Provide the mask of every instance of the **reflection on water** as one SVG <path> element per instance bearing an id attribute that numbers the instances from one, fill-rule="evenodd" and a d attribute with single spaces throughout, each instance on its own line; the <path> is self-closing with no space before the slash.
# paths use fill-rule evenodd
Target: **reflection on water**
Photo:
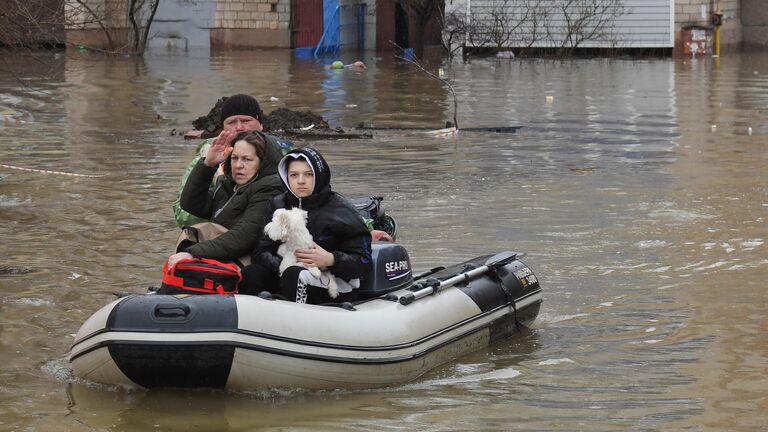
<path id="1" fill-rule="evenodd" d="M 351 127 L 363 121 L 382 126 L 439 128 L 454 115 L 451 96 L 443 87 L 403 63 L 370 59 L 367 72 L 331 71 L 311 61 L 294 60 L 289 52 L 265 51 L 210 57 L 206 55 L 150 56 L 143 60 L 47 55 L 42 60 L 7 54 L 3 64 L 18 76 L 0 75 L 0 164 L 95 176 L 81 177 L 0 168 L 0 231 L 4 257 L 0 273 L 0 430 L 250 430 L 262 428 L 305 430 L 477 429 L 518 430 L 754 430 L 765 424 L 766 317 L 765 312 L 767 185 L 768 54 L 750 53 L 713 60 L 612 60 L 542 61 L 479 60 L 445 66 L 459 97 L 458 115 L 461 126 L 523 126 L 516 134 L 463 132 L 455 138 L 433 138 L 416 132 L 378 131 L 372 140 L 316 141 L 334 170 L 334 188 L 347 194 L 379 194 L 400 223 L 399 240 L 409 249 L 417 271 L 505 249 L 522 250 L 545 288 L 545 304 L 533 330 L 441 367 L 414 383 L 363 392 L 280 390 L 257 393 L 146 391 L 98 386 L 73 380 L 64 355 L 79 325 L 118 291 L 141 292 L 158 281 L 162 260 L 169 254 L 177 234 L 170 207 L 182 170 L 195 148 L 170 131 L 185 129 L 221 96 L 241 91 L 257 96 L 266 112 L 283 106 L 320 112 L 335 126 Z"/>

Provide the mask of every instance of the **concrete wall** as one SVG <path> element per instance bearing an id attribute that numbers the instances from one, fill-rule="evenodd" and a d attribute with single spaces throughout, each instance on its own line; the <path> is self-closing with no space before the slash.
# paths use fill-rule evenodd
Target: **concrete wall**
<path id="1" fill-rule="evenodd" d="M 742 0 L 742 9 L 741 14 L 743 29 L 743 41 L 745 48 L 764 48 L 768 47 L 768 3 L 764 0 Z"/>
<path id="2" fill-rule="evenodd" d="M 711 27 L 711 16 L 718 8 L 723 14 L 723 24 L 721 28 L 721 53 L 739 49 L 742 43 L 741 0 L 675 0 L 675 42 L 674 55 L 679 56 L 684 55 L 683 39 L 684 40 L 683 28 L 693 26 Z M 710 45 L 714 45 L 714 38 L 712 38 Z"/>
<path id="3" fill-rule="evenodd" d="M 216 14 L 216 0 L 197 0 L 193 2 L 186 0 L 162 0 L 159 5 L 150 33 L 151 37 L 148 43 L 148 48 L 154 50 L 162 49 L 177 50 L 200 49 L 209 49 L 211 44 L 210 35 L 210 29 L 214 27 Z"/>
<path id="4" fill-rule="evenodd" d="M 365 30 L 365 45 L 364 49 L 372 51 L 376 49 L 376 0 L 368 0 L 366 3 Z"/>

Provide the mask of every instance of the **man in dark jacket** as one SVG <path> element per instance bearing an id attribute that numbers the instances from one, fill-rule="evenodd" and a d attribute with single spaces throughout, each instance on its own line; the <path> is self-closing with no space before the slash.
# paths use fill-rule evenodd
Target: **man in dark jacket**
<path id="1" fill-rule="evenodd" d="M 315 304 L 329 302 L 352 301 L 357 298 L 356 290 L 360 285 L 360 279 L 371 270 L 371 233 L 365 225 L 353 205 L 342 196 L 332 191 L 330 184 L 331 173 L 328 164 L 319 152 L 310 147 L 290 151 L 280 162 L 278 168 L 280 176 L 288 191 L 274 198 L 272 209 L 298 207 L 307 211 L 307 227 L 313 238 L 315 247 L 306 249 L 299 249 L 294 252 L 297 260 L 307 265 L 330 271 L 334 275 L 339 294 L 335 299 L 328 294 L 329 282 L 313 276 L 301 266 L 288 267 L 280 278 L 280 293 L 290 301 Z M 254 260 L 277 275 L 281 258 L 277 253 L 278 243 L 263 234 Z"/>

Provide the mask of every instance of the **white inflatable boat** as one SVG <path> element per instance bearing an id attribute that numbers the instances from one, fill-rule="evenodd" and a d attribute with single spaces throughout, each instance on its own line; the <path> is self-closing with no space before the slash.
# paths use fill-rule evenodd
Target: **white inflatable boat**
<path id="1" fill-rule="evenodd" d="M 290 388 L 332 389 L 377 387 L 410 381 L 439 365 L 513 334 L 522 326 L 528 326 L 537 316 L 543 298 L 534 273 L 512 251 L 481 257 L 446 268 L 437 268 L 416 277 L 412 275 L 407 251 L 397 244 L 374 243 L 374 272 L 360 289 L 365 300 L 336 306 L 296 304 L 269 296 L 221 295 L 130 295 L 117 299 L 92 315 L 77 333 L 69 356 L 75 375 L 86 380 L 103 383 L 136 385 L 144 387 L 223 387 L 239 389 Z"/>

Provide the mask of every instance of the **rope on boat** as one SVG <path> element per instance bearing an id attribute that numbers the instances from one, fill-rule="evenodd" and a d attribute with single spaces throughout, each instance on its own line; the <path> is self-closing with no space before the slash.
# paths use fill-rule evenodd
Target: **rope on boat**
<path id="1" fill-rule="evenodd" d="M 18 170 L 22 171 L 39 173 L 46 174 L 62 175 L 67 176 L 76 177 L 95 178 L 102 177 L 102 175 L 94 175 L 73 173 L 58 171 L 38 169 L 21 167 L 17 166 L 4 164 L 0 164 L 0 167 Z"/>

